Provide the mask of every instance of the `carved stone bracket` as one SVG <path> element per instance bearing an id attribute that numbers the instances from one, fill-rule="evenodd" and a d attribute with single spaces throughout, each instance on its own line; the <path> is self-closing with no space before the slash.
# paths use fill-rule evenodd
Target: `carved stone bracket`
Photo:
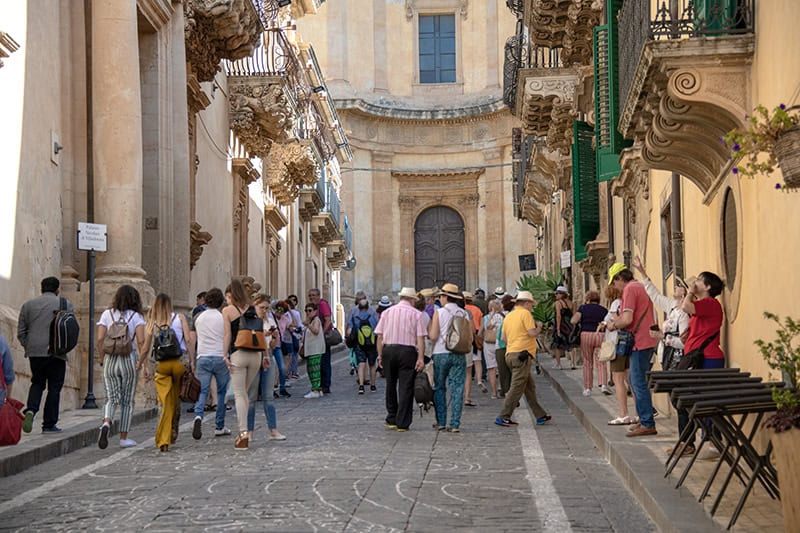
<path id="1" fill-rule="evenodd" d="M 298 214 L 302 222 L 309 222 L 313 216 L 318 215 L 324 206 L 324 201 L 317 190 L 312 187 L 300 189 L 298 199 Z"/>
<path id="2" fill-rule="evenodd" d="M 234 76 L 229 79 L 230 120 L 232 129 L 251 154 L 263 158 L 267 156 L 273 142 L 282 143 L 288 141 L 291 136 L 293 113 L 285 92 L 285 82 L 282 78 L 262 77 L 238 77 Z"/>
<path id="3" fill-rule="evenodd" d="M 264 216 L 265 222 L 277 232 L 288 225 L 288 220 L 278 205 L 270 204 L 265 206 L 264 211 Z"/>
<path id="4" fill-rule="evenodd" d="M 303 143 L 295 141 L 283 144 L 274 144 L 267 157 L 264 161 L 264 184 L 281 204 L 290 205 L 297 197 L 301 188 L 308 185 L 314 185 L 318 179 L 317 172 L 317 163 L 308 146 Z"/>
<path id="5" fill-rule="evenodd" d="M 644 49 L 621 117 L 620 128 L 627 138 L 635 140 L 641 147 L 641 158 L 648 167 L 680 173 L 694 183 L 706 196 L 706 203 L 729 170 L 731 163 L 729 152 L 720 139 L 726 132 L 743 125 L 750 108 L 750 71 L 754 48 L 754 40 L 752 34 L 710 39 L 692 39 L 648 42 Z"/>
<path id="6" fill-rule="evenodd" d="M 341 235 L 335 221 L 330 213 L 324 212 L 312 217 L 310 229 L 310 235 L 313 242 L 322 247 L 335 240 L 341 237 Z"/>
<path id="7" fill-rule="evenodd" d="M 186 59 L 200 82 L 207 82 L 213 80 L 222 59 L 235 60 L 250 56 L 253 52 L 261 35 L 261 25 L 258 14 L 252 0 L 184 0 L 185 23 L 184 28 L 186 47 Z"/>
<path id="8" fill-rule="evenodd" d="M 248 222 L 247 217 L 248 209 L 249 195 L 247 186 L 243 186 L 239 188 L 237 197 L 233 212 L 233 227 L 234 231 L 238 230 L 242 222 L 246 228 Z"/>
<path id="9" fill-rule="evenodd" d="M 524 91 L 519 91 L 517 105 L 518 115 L 523 119 L 523 129 L 526 134 L 547 138 L 548 147 L 558 151 L 565 155 L 570 154 L 572 122 L 576 116 L 575 103 L 576 88 L 580 85 L 580 75 L 576 69 L 559 69 L 524 69 L 520 71 L 520 81 L 524 80 Z"/>
<path id="10" fill-rule="evenodd" d="M 190 229 L 190 268 L 193 269 L 203 252 L 203 247 L 208 244 L 213 237 L 210 233 L 202 230 L 202 226 L 196 222 L 192 222 Z"/>
<path id="11" fill-rule="evenodd" d="M 531 29 L 531 38 L 534 45 L 552 48 L 561 48 L 560 58 L 563 65 L 585 65 L 591 63 L 593 29 L 601 20 L 603 2 L 595 0 L 525 0 L 530 5 L 525 9 L 527 26 Z"/>
<path id="12" fill-rule="evenodd" d="M 337 270 L 343 266 L 347 260 L 349 253 L 344 240 L 340 239 L 337 239 L 326 244 L 326 256 L 328 263 L 332 269 Z"/>
<path id="13" fill-rule="evenodd" d="M 624 149 L 621 154 L 621 169 L 620 176 L 612 182 L 611 193 L 623 199 L 625 207 L 629 213 L 631 226 L 635 228 L 634 239 L 637 246 L 642 250 L 646 250 L 646 241 L 652 207 L 650 199 L 650 176 L 647 163 L 643 157 L 643 147 L 638 142 L 632 147 Z M 637 225 L 637 221 L 643 221 Z"/>
<path id="14" fill-rule="evenodd" d="M 245 186 L 255 182 L 260 176 L 259 171 L 255 168 L 250 160 L 246 158 L 232 158 L 232 170 L 235 175 L 241 178 Z"/>

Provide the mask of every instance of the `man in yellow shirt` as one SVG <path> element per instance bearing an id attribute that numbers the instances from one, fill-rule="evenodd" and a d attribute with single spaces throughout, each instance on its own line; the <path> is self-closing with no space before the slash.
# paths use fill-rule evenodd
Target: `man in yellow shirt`
<path id="1" fill-rule="evenodd" d="M 516 298 L 516 305 L 512 312 L 503 320 L 503 327 L 502 340 L 507 343 L 506 362 L 512 372 L 512 376 L 510 389 L 506 396 L 502 411 L 495 421 L 498 426 L 511 427 L 518 425 L 511 417 L 523 393 L 536 418 L 536 425 L 542 425 L 551 419 L 537 401 L 534 381 L 531 372 L 531 365 L 536 352 L 536 338 L 541 332 L 541 325 L 536 325 L 531 312 L 535 302 L 529 291 L 520 291 Z"/>

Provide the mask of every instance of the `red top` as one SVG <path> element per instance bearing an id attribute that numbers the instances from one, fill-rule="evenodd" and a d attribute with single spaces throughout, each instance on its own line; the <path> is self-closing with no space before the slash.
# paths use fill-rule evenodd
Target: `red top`
<path id="1" fill-rule="evenodd" d="M 651 337 L 649 331 L 651 326 L 655 323 L 652 304 L 650 299 L 643 285 L 636 281 L 630 281 L 624 288 L 622 295 L 622 301 L 620 312 L 631 311 L 633 315 L 633 319 L 630 325 L 623 329 L 632 332 L 636 330 L 635 334 L 634 351 L 643 350 L 653 348 L 658 344 L 658 340 Z"/>
<path id="2" fill-rule="evenodd" d="M 332 313 L 329 303 L 324 299 L 320 299 L 318 306 L 318 314 L 324 328 L 325 325 L 325 317 L 332 317 Z M 329 331 L 333 329 L 332 320 L 331 321 L 331 325 L 324 331 Z"/>
<path id="3" fill-rule="evenodd" d="M 724 359 L 724 354 L 719 346 L 720 338 L 719 334 L 723 320 L 723 312 L 721 304 L 715 298 L 707 297 L 695 301 L 695 314 L 690 318 L 688 338 L 684 346 L 684 353 L 700 348 L 703 343 L 713 334 L 717 333 L 716 337 L 707 346 L 704 351 L 704 357 L 710 359 Z"/>

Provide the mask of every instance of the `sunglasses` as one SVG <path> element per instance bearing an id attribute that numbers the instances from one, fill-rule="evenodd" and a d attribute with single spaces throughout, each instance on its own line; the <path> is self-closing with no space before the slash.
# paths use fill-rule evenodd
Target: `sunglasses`
<path id="1" fill-rule="evenodd" d="M 307 312 L 313 312 L 316 310 L 312 308 L 306 308 L 305 311 L 305 312 L 309 313 Z"/>

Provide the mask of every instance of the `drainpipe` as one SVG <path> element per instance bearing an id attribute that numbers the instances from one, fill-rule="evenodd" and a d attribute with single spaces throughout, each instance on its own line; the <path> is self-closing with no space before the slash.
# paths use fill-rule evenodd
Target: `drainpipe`
<path id="1" fill-rule="evenodd" d="M 682 214 L 681 199 L 681 176 L 677 173 L 672 173 L 672 186 L 670 202 L 671 204 L 671 222 L 673 269 L 675 275 L 685 279 L 684 250 L 684 236 L 682 230 L 681 218 Z"/>

